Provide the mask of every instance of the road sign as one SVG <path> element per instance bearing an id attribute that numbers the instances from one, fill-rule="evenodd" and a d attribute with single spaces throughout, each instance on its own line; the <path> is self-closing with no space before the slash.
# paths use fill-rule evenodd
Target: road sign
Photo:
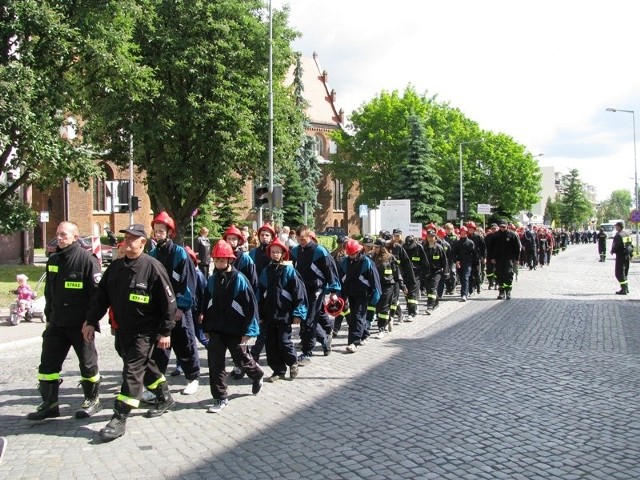
<path id="1" fill-rule="evenodd" d="M 368 209 L 368 205 L 363 204 L 359 206 L 359 216 L 360 218 L 364 218 L 368 217 L 369 214 Z"/>
<path id="2" fill-rule="evenodd" d="M 630 215 L 630 218 L 631 222 L 636 223 L 640 223 L 640 210 L 633 210 Z"/>
<path id="3" fill-rule="evenodd" d="M 489 204 L 478 204 L 477 207 L 477 213 L 482 214 L 491 214 L 491 210 L 492 206 Z"/>
<path id="4" fill-rule="evenodd" d="M 45 223 L 49 222 L 49 212 L 47 211 L 41 211 L 40 214 L 40 221 L 41 223 Z"/>

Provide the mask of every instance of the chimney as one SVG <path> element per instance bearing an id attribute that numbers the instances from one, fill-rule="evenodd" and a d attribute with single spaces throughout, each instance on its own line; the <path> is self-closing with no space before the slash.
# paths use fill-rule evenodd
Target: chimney
<path id="1" fill-rule="evenodd" d="M 336 99 L 336 93 L 335 89 L 332 89 L 330 93 L 331 98 L 331 102 L 334 103 L 335 103 Z"/>
<path id="2" fill-rule="evenodd" d="M 341 108 L 338 113 L 339 113 L 339 117 L 341 125 L 342 124 L 344 124 L 344 110 Z"/>
<path id="3" fill-rule="evenodd" d="M 328 73 L 325 69 L 324 71 L 323 69 L 322 76 L 323 83 L 327 83 L 328 81 Z"/>

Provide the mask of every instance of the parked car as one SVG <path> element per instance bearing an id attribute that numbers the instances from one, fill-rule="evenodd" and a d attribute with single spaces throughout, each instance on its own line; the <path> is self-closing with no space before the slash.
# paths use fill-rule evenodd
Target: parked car
<path id="1" fill-rule="evenodd" d="M 318 235 L 327 236 L 336 236 L 339 238 L 347 235 L 347 233 L 345 229 L 340 227 L 328 227 L 322 232 L 318 233 Z"/>
<path id="2" fill-rule="evenodd" d="M 102 263 L 111 263 L 114 257 L 113 254 L 113 250 L 111 246 L 101 243 L 101 247 Z M 48 242 L 46 246 L 45 252 L 46 258 L 56 251 L 58 242 L 56 237 Z M 84 249 L 92 252 L 92 236 L 80 236 L 79 241 Z"/>

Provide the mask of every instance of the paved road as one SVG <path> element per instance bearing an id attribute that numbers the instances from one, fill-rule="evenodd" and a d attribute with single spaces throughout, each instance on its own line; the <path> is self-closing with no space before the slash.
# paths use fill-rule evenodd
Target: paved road
<path id="1" fill-rule="evenodd" d="M 77 362 L 70 356 L 61 389 L 62 417 L 44 422 L 28 422 L 24 416 L 39 403 L 35 388 L 40 343 L 29 338 L 2 344 L 0 351 L 0 433 L 9 439 L 9 449 L 0 468 L 0 478 L 39 478 L 294 479 L 635 479 L 640 478 L 639 354 L 640 350 L 640 278 L 633 264 L 630 279 L 632 295 L 623 298 L 612 294 L 618 287 L 613 275 L 613 261 L 598 263 L 595 245 L 573 246 L 542 270 L 521 272 L 511 301 L 495 301 L 495 291 L 486 291 L 465 304 L 449 299 L 435 314 L 401 326 L 383 340 L 373 340 L 354 355 L 344 353 L 346 334 L 337 337 L 333 355 L 315 357 L 295 381 L 266 384 L 259 396 L 252 396 L 248 379 L 232 384 L 230 405 L 220 414 L 206 414 L 211 398 L 206 377 L 197 395 L 186 397 L 179 394 L 185 379 L 171 380 L 180 405 L 177 410 L 155 420 L 133 415 L 125 437 L 104 445 L 97 440 L 97 432 L 112 415 L 108 408 L 87 421 L 72 418 L 81 400 Z M 104 334 L 98 340 L 104 384 L 103 401 L 109 406 L 120 382 L 120 361 L 111 349 L 112 339 Z M 24 324 L 14 328 L 32 328 L 36 333 L 42 326 Z"/>

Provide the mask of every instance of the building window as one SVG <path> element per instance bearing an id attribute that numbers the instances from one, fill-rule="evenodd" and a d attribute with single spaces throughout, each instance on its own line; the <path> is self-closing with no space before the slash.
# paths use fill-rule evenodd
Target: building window
<path id="1" fill-rule="evenodd" d="M 333 185 L 333 210 L 345 211 L 344 204 L 344 190 L 342 182 L 334 178 Z"/>
<path id="2" fill-rule="evenodd" d="M 95 177 L 93 179 L 93 211 L 106 211 L 106 191 L 105 178 Z"/>
<path id="3" fill-rule="evenodd" d="M 315 136 L 316 143 L 315 141 L 315 153 L 317 157 L 323 157 L 324 159 L 324 155 L 326 150 L 326 143 L 324 138 L 325 137 L 319 134 Z"/>

